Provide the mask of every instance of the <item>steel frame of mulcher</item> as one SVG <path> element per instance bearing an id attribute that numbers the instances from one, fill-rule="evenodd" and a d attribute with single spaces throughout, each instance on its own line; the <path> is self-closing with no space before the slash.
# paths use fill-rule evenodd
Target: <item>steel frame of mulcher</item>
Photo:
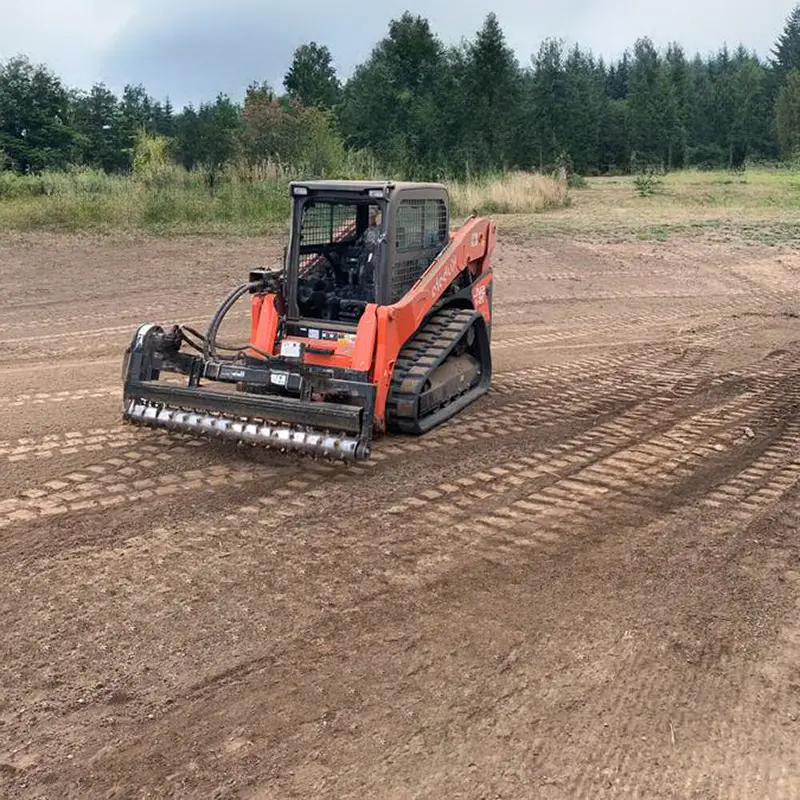
<path id="1" fill-rule="evenodd" d="M 364 460 L 370 457 L 376 390 L 367 373 L 305 364 L 280 356 L 258 359 L 248 357 L 236 364 L 177 351 L 180 341 L 177 331 L 165 331 L 159 325 L 145 324 L 138 329 L 126 354 L 124 370 L 123 417 L 127 422 L 211 436 L 220 439 L 300 451 L 307 454 L 352 460 Z M 213 381 L 246 386 L 247 391 L 217 391 L 199 388 L 203 378 Z M 162 370 L 188 375 L 188 385 L 183 387 L 158 382 Z M 316 394 L 345 396 L 349 402 L 323 402 L 311 399 Z M 277 384 L 286 388 L 287 394 L 274 394 Z M 258 394 L 261 387 L 270 389 L 271 394 Z"/>

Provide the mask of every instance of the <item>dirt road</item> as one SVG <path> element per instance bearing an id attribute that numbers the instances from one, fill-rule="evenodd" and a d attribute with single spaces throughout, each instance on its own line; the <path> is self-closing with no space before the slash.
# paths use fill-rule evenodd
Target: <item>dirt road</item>
<path id="1" fill-rule="evenodd" d="M 411 798 L 800 797 L 800 318 L 800 256 L 760 247 L 682 242 L 588 245 L 502 236 L 496 266 L 493 392 L 456 420 L 422 439 L 380 440 L 367 466 L 346 467 L 186 440 L 119 425 L 121 352 L 138 322 L 204 321 L 229 288 L 257 264 L 275 262 L 280 242 L 5 236 L 0 257 L 0 466 L 3 478 L 0 494 L 0 795 L 7 797 Z"/>

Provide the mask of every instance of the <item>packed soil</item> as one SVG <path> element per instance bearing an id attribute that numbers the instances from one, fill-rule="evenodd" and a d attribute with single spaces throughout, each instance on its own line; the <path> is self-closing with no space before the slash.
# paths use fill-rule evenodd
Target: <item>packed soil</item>
<path id="1" fill-rule="evenodd" d="M 218 303 L 255 265 L 276 263 L 283 242 L 257 239 L 176 239 L 3 235 L 0 256 L 0 609 L 0 795 L 7 797 L 409 798 L 800 797 L 800 445 L 800 255 L 763 246 L 690 240 L 593 245 L 501 233 L 495 261 L 492 391 L 449 423 L 423 437 L 379 438 L 371 461 L 352 467 L 121 425 L 121 355 L 138 323 L 206 322 Z"/>

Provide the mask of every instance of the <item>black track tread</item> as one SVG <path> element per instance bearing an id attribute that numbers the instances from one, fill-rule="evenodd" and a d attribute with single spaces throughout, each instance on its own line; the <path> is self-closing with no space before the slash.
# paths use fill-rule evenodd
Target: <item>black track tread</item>
<path id="1" fill-rule="evenodd" d="M 421 419 L 402 416 L 398 411 L 398 406 L 406 401 L 414 402 L 422 392 L 429 375 L 441 364 L 466 331 L 480 315 L 472 309 L 447 308 L 439 311 L 432 315 L 419 331 L 404 345 L 397 359 L 387 401 L 387 427 L 396 432 L 417 434 L 421 432 L 420 427 Z M 442 421 L 451 415 L 442 416 Z M 431 412 L 430 417 L 438 413 Z"/>

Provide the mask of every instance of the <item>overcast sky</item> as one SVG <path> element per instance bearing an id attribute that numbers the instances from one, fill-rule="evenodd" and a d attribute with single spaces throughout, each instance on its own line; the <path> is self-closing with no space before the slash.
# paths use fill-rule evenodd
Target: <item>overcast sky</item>
<path id="1" fill-rule="evenodd" d="M 329 45 L 340 74 L 345 78 L 386 32 L 388 21 L 407 10 L 427 16 L 440 37 L 448 43 L 472 36 L 490 10 L 496 11 L 510 44 L 525 64 L 545 37 L 564 38 L 568 44 L 578 42 L 598 55 L 615 58 L 638 37 L 649 35 L 659 47 L 678 40 L 690 54 L 712 52 L 726 42 L 732 49 L 741 43 L 766 58 L 795 0 L 497 0 L 493 3 L 471 0 L 388 0 L 370 3 L 363 0 L 163 0 L 0 0 L 0 62 L 21 52 L 52 67 L 70 86 L 86 88 L 101 80 L 118 92 L 125 83 L 143 83 L 156 98 L 170 97 L 175 106 L 214 98 L 219 90 L 239 99 L 250 82 L 266 80 L 279 90 L 295 46 L 313 40 Z"/>

